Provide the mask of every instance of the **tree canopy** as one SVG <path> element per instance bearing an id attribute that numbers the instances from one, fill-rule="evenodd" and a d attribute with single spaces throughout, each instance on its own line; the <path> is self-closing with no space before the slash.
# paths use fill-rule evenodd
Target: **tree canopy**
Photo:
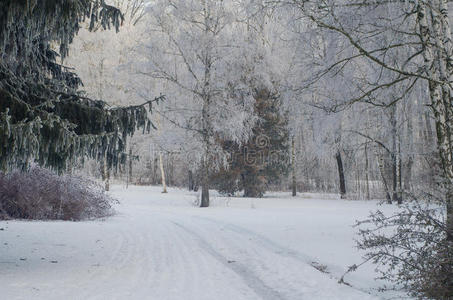
<path id="1" fill-rule="evenodd" d="M 150 130 L 152 124 L 148 117 L 153 102 L 159 101 L 162 96 L 138 106 L 120 107 L 109 107 L 105 101 L 86 98 L 79 89 L 82 83 L 78 76 L 69 68 L 64 66 L 63 61 L 68 54 L 68 48 L 83 22 L 88 22 L 90 30 L 99 25 L 104 29 L 114 29 L 118 31 L 124 18 L 120 10 L 107 4 L 102 0 L 81 0 L 77 1 L 55 0 L 0 0 L 0 169 L 6 171 L 19 167 L 24 168 L 32 162 L 61 171 L 65 169 L 68 162 L 76 158 L 90 157 L 96 159 L 107 157 L 107 162 L 110 167 L 116 167 L 120 162 L 127 138 L 138 129 Z"/>

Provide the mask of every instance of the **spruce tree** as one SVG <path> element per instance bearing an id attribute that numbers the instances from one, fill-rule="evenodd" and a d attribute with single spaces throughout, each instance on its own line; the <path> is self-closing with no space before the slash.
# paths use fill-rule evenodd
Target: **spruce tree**
<path id="1" fill-rule="evenodd" d="M 76 1 L 56 0 L 0 0 L 0 170 L 7 171 L 18 167 L 25 168 L 32 162 L 61 171 L 75 158 L 90 157 L 102 161 L 105 157 L 109 167 L 117 167 L 123 156 L 127 137 L 133 134 L 137 129 L 150 130 L 152 125 L 148 117 L 153 100 L 138 106 L 111 108 L 103 100 L 95 100 L 84 97 L 79 88 L 82 84 L 77 74 L 63 65 L 63 60 L 68 54 L 68 48 L 83 22 L 88 21 L 90 30 L 100 25 L 103 29 L 113 28 L 118 31 L 124 17 L 117 8 L 108 5 L 102 0 L 80 0 Z"/>
<path id="2" fill-rule="evenodd" d="M 269 185 L 280 183 L 281 178 L 287 174 L 289 169 L 289 142 L 286 116 L 281 113 L 280 106 L 281 102 L 278 96 L 265 88 L 256 89 L 254 97 L 255 101 L 254 108 L 255 112 L 259 119 L 252 131 L 252 135 L 246 143 L 239 145 L 231 141 L 223 141 L 223 147 L 231 156 L 228 168 L 220 170 L 213 178 L 214 184 L 221 193 L 230 194 L 234 194 L 237 190 L 244 189 L 244 197 L 262 197 Z"/>
<path id="3" fill-rule="evenodd" d="M 244 197 L 262 197 L 269 185 L 279 183 L 281 177 L 287 174 L 289 165 L 289 155 L 287 123 L 287 119 L 280 111 L 280 99 L 267 89 L 259 89 L 255 95 L 255 111 L 259 118 L 259 121 L 253 129 L 253 137 L 247 144 L 241 147 L 244 161 L 241 176 L 241 184 L 244 191 Z"/>

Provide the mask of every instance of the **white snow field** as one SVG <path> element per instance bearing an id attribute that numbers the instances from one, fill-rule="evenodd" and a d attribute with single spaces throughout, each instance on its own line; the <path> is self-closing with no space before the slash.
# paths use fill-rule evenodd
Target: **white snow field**
<path id="1" fill-rule="evenodd" d="M 168 194 L 160 194 L 160 187 L 130 187 L 114 186 L 112 192 L 122 203 L 116 206 L 117 214 L 104 220 L 77 222 L 34 222 L 16 221 L 0 222 L 0 299 L 198 299 L 214 300 L 267 299 L 271 300 L 288 299 L 300 300 L 325 299 L 403 299 L 401 294 L 382 294 L 376 290 L 380 283 L 374 281 L 374 266 L 367 265 L 344 278 L 351 286 L 336 283 L 349 265 L 361 262 L 361 254 L 355 248 L 354 235 L 357 230 L 351 226 L 358 219 L 366 217 L 376 206 L 376 201 L 343 201 L 332 195 L 303 194 L 293 199 L 286 193 L 269 194 L 263 199 L 212 197 L 213 207 L 202 209 L 192 206 L 198 194 L 171 188 Z M 381 206 L 383 210 L 392 211 L 394 206 Z"/>

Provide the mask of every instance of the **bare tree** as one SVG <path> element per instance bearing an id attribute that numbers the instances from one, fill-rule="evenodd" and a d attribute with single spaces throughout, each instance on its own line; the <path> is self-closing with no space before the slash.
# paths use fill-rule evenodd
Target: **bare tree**
<path id="1" fill-rule="evenodd" d="M 374 106 L 390 109 L 391 145 L 387 151 L 391 154 L 393 176 L 392 183 L 393 198 L 400 202 L 401 178 L 400 142 L 397 135 L 396 124 L 396 104 L 404 99 L 411 99 L 417 87 L 422 86 L 429 91 L 430 107 L 436 127 L 438 164 L 439 186 L 442 196 L 437 198 L 445 209 L 445 227 L 439 226 L 444 232 L 446 243 L 442 243 L 444 248 L 436 251 L 444 258 L 448 258 L 453 245 L 453 120 L 453 95 L 452 91 L 453 67 L 451 60 L 453 49 L 448 4 L 448 0 L 384 1 L 380 2 L 363 0 L 357 1 L 353 0 L 337 1 L 330 0 L 310 1 L 280 1 L 278 2 L 298 8 L 302 17 L 314 24 L 316 31 L 320 34 L 334 34 L 340 40 L 334 54 L 326 57 L 325 62 L 318 65 L 316 75 L 306 79 L 303 83 L 306 86 L 322 84 L 327 75 L 348 80 L 348 90 L 346 94 L 329 94 L 324 103 L 317 106 L 331 112 L 345 109 L 356 103 L 367 103 Z M 383 256 L 389 253 L 381 252 Z M 374 245 L 368 243 L 369 248 Z M 451 260 L 447 263 L 451 266 Z"/>
<path id="2" fill-rule="evenodd" d="M 235 67 L 233 57 L 241 45 L 236 41 L 242 37 L 234 35 L 233 27 L 241 25 L 235 21 L 235 8 L 234 4 L 210 0 L 179 1 L 159 1 L 151 7 L 152 16 L 149 26 L 150 45 L 141 47 L 149 63 L 139 74 L 167 83 L 177 99 L 173 107 L 167 106 L 162 113 L 163 117 L 175 126 L 185 130 L 194 138 L 188 143 L 196 148 L 190 151 L 191 159 L 199 162 L 200 177 L 202 190 L 201 207 L 209 207 L 209 180 L 211 171 L 222 162 L 222 151 L 218 144 L 219 136 L 232 136 L 234 140 L 242 140 L 246 133 L 245 127 L 251 127 L 253 118 L 248 118 L 243 104 L 248 96 L 237 96 L 246 94 L 232 82 L 231 76 L 239 77 L 231 68 Z M 230 126 L 225 126 L 225 122 L 232 122 Z"/>

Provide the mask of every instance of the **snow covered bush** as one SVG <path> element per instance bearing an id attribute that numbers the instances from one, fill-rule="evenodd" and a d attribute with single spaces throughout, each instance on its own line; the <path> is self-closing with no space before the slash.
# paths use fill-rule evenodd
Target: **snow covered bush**
<path id="1" fill-rule="evenodd" d="M 360 239 L 357 244 L 359 248 L 366 251 L 365 259 L 377 265 L 377 270 L 381 273 L 381 278 L 396 283 L 406 290 L 413 296 L 422 299 L 453 299 L 453 242 L 447 237 L 446 214 L 445 207 L 441 201 L 434 201 L 434 195 L 425 195 L 424 199 L 432 199 L 428 202 L 415 200 L 404 204 L 396 214 L 386 215 L 380 210 L 371 214 L 368 220 L 362 221 L 357 224 L 360 228 Z M 353 265 L 352 270 L 357 268 Z"/>
<path id="2" fill-rule="evenodd" d="M 17 170 L 7 174 L 0 173 L 0 219 L 7 219 L 11 218 L 41 220 L 70 220 L 74 221 L 108 216 L 113 213 L 112 204 L 114 200 L 105 193 L 101 187 L 91 180 L 79 176 L 63 175 L 60 176 L 46 169 L 38 167 L 33 167 L 27 172 L 22 172 Z"/>

